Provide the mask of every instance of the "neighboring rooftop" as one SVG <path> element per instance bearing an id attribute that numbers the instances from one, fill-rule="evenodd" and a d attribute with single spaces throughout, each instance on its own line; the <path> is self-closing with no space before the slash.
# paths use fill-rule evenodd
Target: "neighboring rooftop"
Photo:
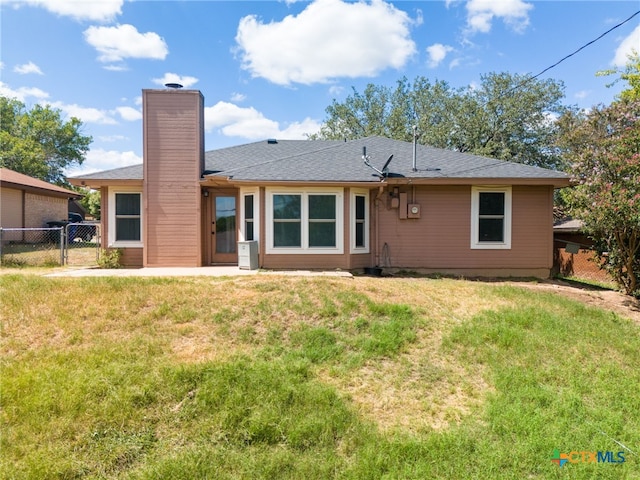
<path id="1" fill-rule="evenodd" d="M 469 154 L 417 145 L 416 171 L 413 171 L 413 143 L 380 137 L 369 137 L 350 141 L 300 140 L 268 140 L 205 152 L 205 176 L 228 178 L 235 181 L 330 182 L 379 182 L 380 178 L 373 169 L 365 165 L 362 157 L 364 146 L 371 164 L 380 170 L 392 154 L 393 158 L 389 165 L 389 179 L 468 179 L 472 178 L 501 179 L 528 179 L 549 180 L 553 183 L 568 183 L 569 175 L 551 170 Z M 75 177 L 76 180 L 142 180 L 142 165 L 138 165 Z"/>
<path id="2" fill-rule="evenodd" d="M 584 225 L 582 220 L 576 219 L 570 217 L 566 217 L 554 223 L 553 230 L 556 233 L 576 233 L 582 230 Z"/>
<path id="3" fill-rule="evenodd" d="M 46 193 L 50 195 L 72 197 L 82 197 L 83 195 L 77 192 L 72 191 L 26 175 L 19 173 L 7 168 L 0 167 L 0 185 L 7 188 L 24 189 Z"/>

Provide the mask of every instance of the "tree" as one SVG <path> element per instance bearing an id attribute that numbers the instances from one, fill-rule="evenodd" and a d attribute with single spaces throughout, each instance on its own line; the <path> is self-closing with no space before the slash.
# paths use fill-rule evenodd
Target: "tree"
<path id="1" fill-rule="evenodd" d="M 23 103 L 15 99 L 0 96 L 0 166 L 49 182 L 66 185 L 66 181 L 63 173 L 65 168 L 82 164 L 93 138 L 81 134 L 82 122 L 74 117 L 67 121 L 63 120 L 60 110 L 48 106 L 35 105 L 29 112 Z"/>
<path id="2" fill-rule="evenodd" d="M 607 107 L 595 107 L 589 114 L 562 120 L 567 122 L 565 133 L 561 139 L 572 164 L 572 172 L 577 185 L 566 194 L 572 215 L 584 222 L 584 229 L 595 240 L 596 254 L 602 265 L 624 289 L 626 294 L 640 296 L 640 99 L 628 100 L 623 97 Z"/>
<path id="3" fill-rule="evenodd" d="M 619 75 L 619 77 L 607 86 L 613 86 L 621 80 L 627 82 L 628 87 L 621 92 L 618 97 L 619 100 L 640 100 L 640 55 L 637 50 L 632 50 L 632 53 L 627 56 L 628 60 L 624 68 L 620 69 L 614 69 L 599 71 L 596 75 L 600 76 Z"/>
<path id="4" fill-rule="evenodd" d="M 101 194 L 99 190 L 94 190 L 87 188 L 81 188 L 83 187 L 77 189 L 83 196 L 80 203 L 85 209 L 88 214 L 97 220 L 100 220 L 101 216 Z"/>
<path id="5" fill-rule="evenodd" d="M 555 147 L 556 125 L 552 119 L 568 110 L 561 102 L 564 95 L 562 83 L 554 80 L 539 80 L 507 73 L 491 73 L 481 77 L 480 86 L 454 89 L 445 81 L 432 82 L 420 76 L 411 85 L 405 77 L 398 81 L 395 89 L 369 84 L 362 95 L 356 91 L 341 103 L 335 101 L 326 109 L 327 117 L 319 133 L 311 138 L 338 139 L 351 139 L 377 135 L 408 141 L 412 139 L 413 125 L 418 127 L 420 143 L 436 147 L 477 154 L 522 163 L 559 169 L 563 166 L 559 150 Z"/>

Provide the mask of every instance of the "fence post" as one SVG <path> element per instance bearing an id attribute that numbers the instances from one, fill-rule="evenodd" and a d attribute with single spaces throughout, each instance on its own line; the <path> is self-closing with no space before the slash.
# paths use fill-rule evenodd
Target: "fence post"
<path id="1" fill-rule="evenodd" d="M 64 267 L 64 262 L 65 240 L 64 236 L 65 237 L 64 233 L 65 229 L 64 227 L 60 227 L 59 231 L 60 239 L 59 237 L 60 251 L 60 265 Z"/>

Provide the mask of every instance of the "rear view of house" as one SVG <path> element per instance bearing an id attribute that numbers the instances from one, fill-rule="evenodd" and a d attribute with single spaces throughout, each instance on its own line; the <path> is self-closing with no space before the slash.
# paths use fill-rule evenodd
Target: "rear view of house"
<path id="1" fill-rule="evenodd" d="M 544 169 L 378 137 L 344 141 L 268 140 L 205 152 L 203 128 L 203 96 L 198 90 L 143 90 L 143 164 L 69 179 L 72 183 L 102 190 L 103 246 L 122 249 L 124 263 L 130 266 L 195 266 L 238 263 L 238 245 L 244 249 L 249 240 L 257 250 L 260 268 L 357 269 L 375 266 L 468 275 L 548 277 L 553 261 L 553 189 L 569 185 L 566 174 Z"/>

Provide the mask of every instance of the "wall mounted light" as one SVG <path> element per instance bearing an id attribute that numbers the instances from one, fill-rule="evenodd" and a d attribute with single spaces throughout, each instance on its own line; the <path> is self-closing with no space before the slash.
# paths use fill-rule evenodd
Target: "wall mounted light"
<path id="1" fill-rule="evenodd" d="M 209 191 L 208 190 L 204 190 L 203 192 L 203 196 L 206 197 L 210 196 L 209 195 Z"/>

